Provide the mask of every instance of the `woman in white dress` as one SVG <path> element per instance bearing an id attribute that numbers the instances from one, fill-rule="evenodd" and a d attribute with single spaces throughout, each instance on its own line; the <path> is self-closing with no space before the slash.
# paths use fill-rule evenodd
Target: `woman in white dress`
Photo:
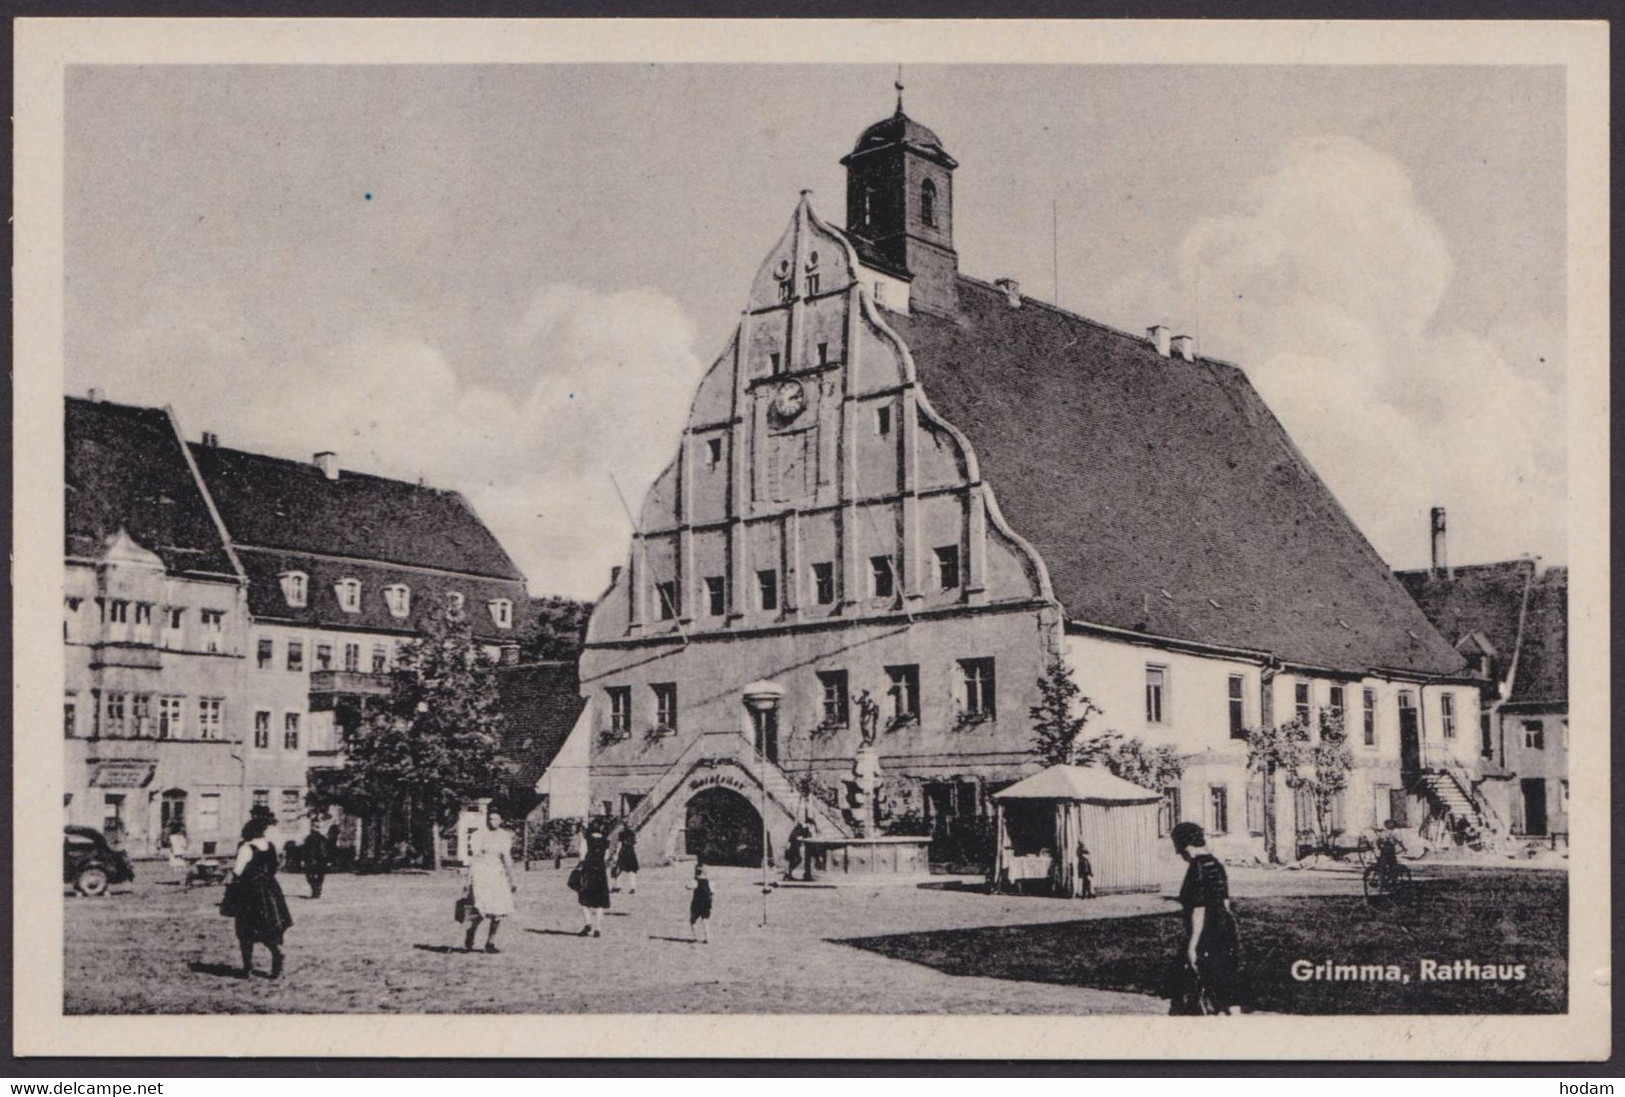
<path id="1" fill-rule="evenodd" d="M 504 827 L 501 813 L 494 808 L 487 811 L 485 829 L 470 835 L 469 892 L 470 905 L 464 951 L 474 951 L 476 935 L 482 921 L 489 923 L 484 952 L 499 953 L 494 941 L 501 919 L 515 913 L 514 893 L 516 888 L 511 865 L 511 837 Z"/>

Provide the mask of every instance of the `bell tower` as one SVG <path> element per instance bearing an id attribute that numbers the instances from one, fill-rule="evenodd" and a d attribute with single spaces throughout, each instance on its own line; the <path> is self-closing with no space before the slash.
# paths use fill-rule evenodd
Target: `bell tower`
<path id="1" fill-rule="evenodd" d="M 865 261 L 911 277 L 910 307 L 935 314 L 951 314 L 956 310 L 958 259 L 953 243 L 953 173 L 958 163 L 944 150 L 936 134 L 904 114 L 900 81 L 895 114 L 867 128 L 841 164 L 847 169 L 847 230 Z"/>

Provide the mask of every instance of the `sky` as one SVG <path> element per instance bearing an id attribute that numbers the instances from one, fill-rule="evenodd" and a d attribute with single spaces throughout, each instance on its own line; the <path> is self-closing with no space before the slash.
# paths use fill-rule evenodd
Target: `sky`
<path id="1" fill-rule="evenodd" d="M 69 70 L 66 105 L 66 391 L 175 408 L 189 438 L 214 430 L 224 445 L 300 458 L 331 448 L 345 467 L 463 491 L 529 577 L 531 593 L 595 597 L 626 554 L 631 526 L 616 489 L 633 505 L 674 452 L 694 387 L 736 324 L 755 270 L 790 218 L 802 188 L 831 222 L 844 220 L 843 156 L 865 126 L 892 112 L 896 71 L 886 66 L 601 65 L 469 66 L 82 66 Z M 1202 352 L 1239 364 L 1376 549 L 1396 568 L 1426 565 L 1428 508 L 1447 506 L 1454 564 L 1538 554 L 1552 564 L 1567 560 L 1564 74 L 1554 67 L 914 66 L 904 72 L 907 112 L 936 131 L 956 160 L 954 233 L 964 273 L 1019 279 L 1025 292 L 1135 333 L 1157 322 L 1197 336 Z"/>

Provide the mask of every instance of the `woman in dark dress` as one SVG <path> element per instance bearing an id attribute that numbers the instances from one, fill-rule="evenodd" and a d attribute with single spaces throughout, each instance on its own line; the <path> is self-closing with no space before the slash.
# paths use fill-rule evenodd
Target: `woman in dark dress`
<path id="1" fill-rule="evenodd" d="M 1171 989 L 1172 1014 L 1204 1013 L 1209 1006 L 1213 1012 L 1227 1014 L 1235 1012 L 1238 1005 L 1239 946 L 1236 923 L 1231 909 L 1227 875 L 1221 862 L 1206 850 L 1204 832 L 1198 824 L 1184 821 L 1173 828 L 1171 836 L 1176 851 L 1189 863 L 1179 896 L 1185 922 L 1185 941 Z"/>
<path id="2" fill-rule="evenodd" d="M 274 845 L 265 835 L 270 823 L 265 818 L 255 818 L 245 825 L 233 869 L 233 876 L 222 902 L 221 913 L 233 917 L 242 960 L 241 978 L 250 978 L 253 970 L 253 948 L 256 943 L 264 944 L 271 953 L 270 979 L 279 979 L 283 968 L 282 936 L 293 922 L 276 876 L 277 856 Z"/>
<path id="3" fill-rule="evenodd" d="M 610 907 L 609 879 L 607 859 L 609 843 L 608 827 L 599 821 L 589 825 L 584 836 L 585 847 L 580 864 L 580 887 L 578 891 L 578 903 L 586 912 L 587 921 L 579 936 L 601 937 L 602 912 Z"/>

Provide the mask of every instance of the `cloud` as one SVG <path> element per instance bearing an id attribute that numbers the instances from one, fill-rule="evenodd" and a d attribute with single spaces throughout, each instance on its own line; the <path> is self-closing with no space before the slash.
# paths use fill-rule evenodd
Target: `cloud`
<path id="1" fill-rule="evenodd" d="M 153 322 L 122 341 L 129 354 L 116 373 L 99 380 L 113 400 L 174 405 L 190 437 L 214 429 L 225 445 L 297 457 L 333 448 L 344 468 L 427 482 L 463 492 L 528 576 L 532 592 L 596 597 L 628 551 L 630 525 L 612 484 L 612 474 L 635 509 L 648 485 L 672 456 L 703 366 L 693 352 L 694 325 L 675 300 L 648 289 L 603 293 L 555 283 L 537 290 L 505 335 L 499 373 L 513 381 L 498 388 L 466 381 L 474 369 L 418 339 L 355 334 L 287 361 L 245 353 L 226 314 Z"/>
<path id="2" fill-rule="evenodd" d="M 1361 141 L 1325 136 L 1289 145 L 1274 170 L 1247 185 L 1236 211 L 1192 225 L 1177 250 L 1173 272 L 1135 271 L 1114 285 L 1104 306 L 1112 315 L 1165 317 L 1181 331 L 1200 331 L 1204 351 L 1238 362 L 1376 549 L 1398 567 L 1426 563 L 1428 509 L 1437 503 L 1449 508 L 1453 562 L 1507 558 L 1529 550 L 1557 562 L 1566 556 L 1566 394 L 1561 317 L 1509 317 L 1489 332 L 1442 330 L 1438 317 L 1455 275 L 1452 257 L 1437 224 L 1417 200 L 1405 166 Z"/>

